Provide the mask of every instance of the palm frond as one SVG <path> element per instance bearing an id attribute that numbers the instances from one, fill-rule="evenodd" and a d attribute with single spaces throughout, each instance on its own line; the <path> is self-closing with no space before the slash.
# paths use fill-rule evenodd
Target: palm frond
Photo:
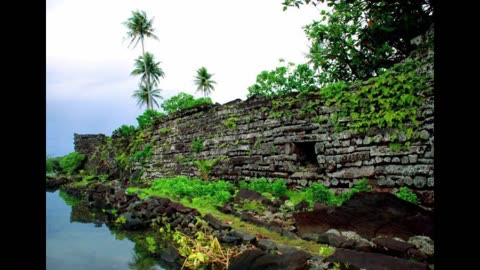
<path id="1" fill-rule="evenodd" d="M 214 85 L 217 82 L 211 79 L 214 74 L 210 74 L 205 67 L 202 67 L 197 70 L 197 74 L 195 77 L 194 81 L 197 86 L 197 90 L 195 91 L 200 91 L 206 96 L 210 95 L 210 94 L 214 89 L 213 83 Z"/>

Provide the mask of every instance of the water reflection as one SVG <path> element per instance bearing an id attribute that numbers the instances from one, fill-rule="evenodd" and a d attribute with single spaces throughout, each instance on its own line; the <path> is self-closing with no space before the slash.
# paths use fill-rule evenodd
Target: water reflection
<path id="1" fill-rule="evenodd" d="M 87 269 L 91 270 L 110 269 L 164 270 L 180 269 L 178 262 L 172 263 L 165 262 L 159 258 L 149 256 L 148 252 L 139 244 L 149 232 L 132 232 L 119 230 L 107 223 L 107 214 L 99 210 L 93 210 L 86 205 L 62 192 L 46 192 L 47 203 L 46 250 L 47 270 L 82 270 Z M 161 243 L 158 247 L 166 245 Z"/>
<path id="2" fill-rule="evenodd" d="M 134 247 L 135 252 L 131 260 L 128 264 L 128 268 L 134 270 L 146 270 L 159 269 L 154 267 L 156 263 L 154 259 L 147 254 L 138 250 L 138 246 Z"/>

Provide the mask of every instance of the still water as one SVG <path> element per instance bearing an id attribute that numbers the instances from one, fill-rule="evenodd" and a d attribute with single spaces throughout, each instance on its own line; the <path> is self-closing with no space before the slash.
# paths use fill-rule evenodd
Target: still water
<path id="1" fill-rule="evenodd" d="M 84 205 L 74 205 L 75 203 L 67 199 L 64 200 L 60 195 L 60 191 L 46 192 L 46 270 L 86 270 L 129 269 L 153 269 L 157 270 L 164 269 L 157 264 L 153 259 L 141 253 L 132 241 L 117 232 L 114 232 L 104 224 L 101 217 L 102 213 L 95 213 L 90 209 Z"/>

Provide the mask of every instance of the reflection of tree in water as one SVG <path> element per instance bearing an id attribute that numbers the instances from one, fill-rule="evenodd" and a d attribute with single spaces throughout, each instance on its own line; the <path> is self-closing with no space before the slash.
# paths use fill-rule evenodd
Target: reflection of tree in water
<path id="1" fill-rule="evenodd" d="M 128 264 L 129 269 L 136 270 L 152 270 L 156 263 L 156 261 L 145 252 L 141 251 L 139 246 L 136 244 L 134 248 L 134 251 L 132 259 Z"/>
<path id="2" fill-rule="evenodd" d="M 75 197 L 70 195 L 64 191 L 62 190 L 60 190 L 59 193 L 59 195 L 64 201 L 67 205 L 72 206 L 76 205 L 80 203 L 80 200 L 76 198 Z"/>
<path id="3" fill-rule="evenodd" d="M 107 215 L 99 211 L 93 211 L 93 209 L 84 204 L 73 205 L 72 208 L 70 218 L 70 222 L 90 223 L 94 223 L 96 227 L 101 227 L 101 226 L 107 219 Z"/>
<path id="4" fill-rule="evenodd" d="M 132 231 L 122 230 L 116 227 L 114 223 L 108 221 L 108 215 L 105 213 L 97 209 L 89 207 L 85 201 L 78 200 L 75 198 L 63 192 L 61 196 L 66 203 L 72 207 L 70 217 L 70 222 L 91 223 L 95 224 L 95 227 L 101 227 L 104 223 L 112 235 L 114 235 L 116 239 L 121 240 L 125 238 L 135 243 L 134 252 L 131 261 L 128 263 L 129 269 L 138 270 L 172 270 L 180 269 L 182 263 L 176 262 L 168 262 L 162 259 L 162 255 L 155 257 L 151 256 L 143 245 L 147 236 L 158 236 L 158 231 L 149 229 L 137 231 Z M 162 240 L 155 237 L 157 241 L 157 247 L 161 254 L 166 249 L 169 244 L 167 239 Z"/>
<path id="5" fill-rule="evenodd" d="M 135 231 L 129 231 L 120 229 L 111 224 L 107 223 L 106 225 L 113 236 L 114 234 L 116 239 L 122 240 L 126 238 L 134 243 L 135 243 L 134 249 L 134 253 L 130 262 L 129 263 L 129 269 L 161 270 L 177 270 L 181 268 L 182 262 L 177 261 L 173 262 L 165 261 L 162 257 L 167 248 L 172 244 L 165 241 L 169 241 L 158 236 L 158 230 L 150 229 Z M 155 257 L 148 252 L 145 240 L 147 236 L 154 237 L 156 241 L 156 246 L 158 251 Z"/>

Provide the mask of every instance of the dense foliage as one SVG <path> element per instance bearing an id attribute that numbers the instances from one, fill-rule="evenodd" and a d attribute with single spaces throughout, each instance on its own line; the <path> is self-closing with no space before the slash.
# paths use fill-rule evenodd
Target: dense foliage
<path id="1" fill-rule="evenodd" d="M 397 193 L 395 195 L 399 198 L 412 203 L 417 204 L 419 203 L 419 201 L 416 194 L 414 193 L 406 187 L 401 187 Z"/>
<path id="2" fill-rule="evenodd" d="M 432 90 L 430 82 L 431 78 L 425 75 L 420 75 L 416 72 L 422 63 L 416 60 L 411 59 L 398 64 L 386 71 L 380 76 L 371 78 L 365 82 L 356 82 L 349 85 L 339 82 L 325 87 L 321 89 L 320 94 L 326 101 L 326 106 L 333 105 L 340 109 L 329 121 L 333 123 L 338 129 L 349 129 L 357 131 L 365 131 L 371 128 L 394 128 L 399 131 L 404 131 L 408 139 L 414 135 L 412 127 L 418 124 L 416 118 L 419 105 L 421 105 L 425 96 Z M 338 121 L 346 117 L 350 121 Z"/>
<path id="3" fill-rule="evenodd" d="M 112 132 L 112 137 L 118 136 L 125 137 L 130 137 L 136 132 L 136 128 L 132 125 L 122 125 L 117 129 Z"/>
<path id="4" fill-rule="evenodd" d="M 172 196 L 177 196 L 181 197 L 201 199 L 207 202 L 211 202 L 215 204 L 220 204 L 225 202 L 231 197 L 235 190 L 234 184 L 222 180 L 211 182 L 206 182 L 199 179 L 190 179 L 184 176 L 179 176 L 174 178 L 164 178 L 153 181 L 150 189 L 142 190 L 146 194 L 154 194 L 157 192 L 162 192 L 159 194 L 166 194 Z"/>
<path id="5" fill-rule="evenodd" d="M 310 50 L 309 54 L 310 62 L 319 73 L 320 83 L 329 83 L 339 81 L 345 81 L 364 80 L 377 75 L 383 70 L 406 58 L 416 47 L 409 42 L 414 38 L 426 32 L 433 23 L 433 11 L 432 0 L 399 0 L 395 1 L 377 0 L 324 0 L 329 8 L 322 10 L 320 19 L 304 27 L 310 43 Z M 298 7 L 303 4 L 311 4 L 315 5 L 320 1 L 302 0 L 284 0 L 284 10 L 291 6 Z"/>
<path id="6" fill-rule="evenodd" d="M 165 116 L 165 114 L 161 112 L 156 111 L 152 109 L 147 109 L 144 113 L 140 115 L 136 118 L 137 120 L 139 129 L 144 129 L 150 126 L 154 123 L 157 118 Z"/>
<path id="7" fill-rule="evenodd" d="M 63 158 L 61 157 L 50 157 L 46 159 L 46 173 L 54 173 L 60 170 L 60 160 Z"/>
<path id="8" fill-rule="evenodd" d="M 287 190 L 285 181 L 281 179 L 277 179 L 273 182 L 269 182 L 264 178 L 260 178 L 252 180 L 248 183 L 244 180 L 240 181 L 239 186 L 240 184 L 240 188 L 242 188 L 254 190 L 258 192 L 263 193 L 267 192 L 273 194 L 274 196 L 278 196 L 285 195 L 285 194 Z"/>
<path id="9" fill-rule="evenodd" d="M 63 171 L 68 173 L 70 174 L 79 169 L 83 162 L 85 158 L 85 155 L 76 152 L 72 152 L 65 156 L 61 159 L 59 164 Z"/>
<path id="10" fill-rule="evenodd" d="M 295 92 L 299 92 L 314 91 L 318 90 L 317 81 L 314 71 L 310 69 L 307 64 L 296 65 L 292 63 L 289 63 L 278 67 L 274 70 L 270 71 L 263 71 L 256 77 L 256 83 L 248 88 L 248 97 L 255 95 L 266 97 L 282 96 L 283 95 Z"/>
<path id="11" fill-rule="evenodd" d="M 169 114 L 171 114 L 181 110 L 197 106 L 203 104 L 212 104 L 212 100 L 209 98 L 201 98 L 195 99 L 192 95 L 182 92 L 180 92 L 180 93 L 174 96 L 169 99 L 165 100 L 163 104 L 161 104 L 161 108 L 166 112 Z"/>
<path id="12" fill-rule="evenodd" d="M 199 169 L 200 175 L 203 180 L 208 181 L 209 179 L 209 175 L 212 169 L 217 163 L 219 159 L 214 159 L 210 160 L 196 160 L 192 163 Z"/>

